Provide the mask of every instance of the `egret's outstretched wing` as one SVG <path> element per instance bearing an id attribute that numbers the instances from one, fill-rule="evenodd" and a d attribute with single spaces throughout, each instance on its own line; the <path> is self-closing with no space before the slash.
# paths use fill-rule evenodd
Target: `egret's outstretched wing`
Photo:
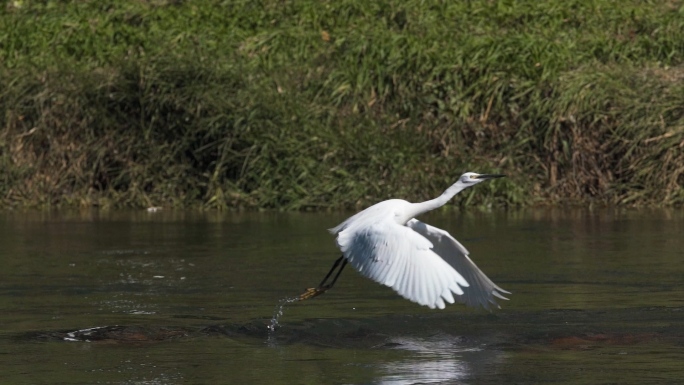
<path id="1" fill-rule="evenodd" d="M 510 292 L 504 290 L 491 281 L 475 264 L 468 256 L 470 252 L 447 232 L 438 228 L 426 224 L 415 219 L 412 219 L 407 222 L 407 226 L 430 241 L 433 245 L 433 251 L 464 277 L 471 286 L 463 288 L 464 294 L 456 299 L 470 306 L 482 306 L 488 310 L 492 304 L 499 307 L 494 298 L 495 297 L 506 300 L 502 293 L 510 294 Z"/>
<path id="2" fill-rule="evenodd" d="M 392 288 L 404 298 L 425 306 L 443 309 L 446 302 L 454 303 L 453 293 L 460 295 L 468 284 L 464 278 L 432 250 L 432 244 L 423 236 L 409 228 L 398 224 L 389 219 L 361 226 L 350 225 L 340 229 L 337 239 L 337 243 L 346 259 L 363 275 L 377 282 Z"/>

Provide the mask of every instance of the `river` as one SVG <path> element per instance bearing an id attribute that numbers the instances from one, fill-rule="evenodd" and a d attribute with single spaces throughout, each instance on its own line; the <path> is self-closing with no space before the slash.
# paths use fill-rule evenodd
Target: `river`
<path id="1" fill-rule="evenodd" d="M 426 309 L 398 297 L 392 290 L 365 279 L 348 266 L 333 289 L 314 299 L 285 305 L 275 331 L 268 331 L 279 302 L 319 282 L 339 255 L 332 236 L 325 231 L 348 216 L 343 213 L 210 213 L 174 211 L 1 212 L 0 216 L 0 382 L 10 384 L 402 384 L 675 383 L 684 377 L 684 210 L 638 210 L 616 209 L 586 210 L 540 209 L 508 212 L 440 211 L 420 218 L 449 231 L 470 250 L 472 258 L 487 275 L 512 295 L 492 312 L 452 304 L 442 311 Z"/>

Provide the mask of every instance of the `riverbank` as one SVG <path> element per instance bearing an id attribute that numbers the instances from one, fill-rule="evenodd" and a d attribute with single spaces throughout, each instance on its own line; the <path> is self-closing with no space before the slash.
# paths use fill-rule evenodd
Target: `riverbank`
<path id="1" fill-rule="evenodd" d="M 200 207 L 209 209 L 258 208 L 293 210 L 354 208 L 394 196 L 419 201 L 439 194 L 464 171 L 501 172 L 510 176 L 454 200 L 457 205 L 521 206 L 547 204 L 680 205 L 684 200 L 684 1 L 651 4 L 605 0 L 531 3 L 524 1 L 492 2 L 483 0 L 464 2 L 381 1 L 221 2 L 217 1 L 83 2 L 66 5 L 51 1 L 15 1 L 0 13 L 0 61 L 0 121 L 0 206 Z"/>

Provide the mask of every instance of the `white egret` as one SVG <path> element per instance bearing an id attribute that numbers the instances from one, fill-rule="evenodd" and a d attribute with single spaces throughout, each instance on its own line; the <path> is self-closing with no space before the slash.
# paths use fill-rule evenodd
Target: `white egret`
<path id="1" fill-rule="evenodd" d="M 470 306 L 481 306 L 488 309 L 492 305 L 497 306 L 494 297 L 506 300 L 502 293 L 510 294 L 491 281 L 468 256 L 469 251 L 447 232 L 414 219 L 414 217 L 442 206 L 461 191 L 483 181 L 504 176 L 496 174 L 482 174 L 467 172 L 437 198 L 420 203 L 412 203 L 398 199 L 387 200 L 376 204 L 352 216 L 329 231 L 337 236 L 337 244 L 343 255 L 335 261 L 332 268 L 317 288 L 310 288 L 298 298 L 302 300 L 320 295 L 332 287 L 348 262 L 364 276 L 391 288 L 404 298 L 424 306 L 443 309 L 446 303 L 460 302 Z M 330 283 L 326 283 L 338 266 L 339 269 Z"/>

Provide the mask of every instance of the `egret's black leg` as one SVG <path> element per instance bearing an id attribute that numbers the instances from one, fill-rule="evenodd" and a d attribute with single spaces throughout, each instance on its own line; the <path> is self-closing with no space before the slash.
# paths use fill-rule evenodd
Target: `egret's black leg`
<path id="1" fill-rule="evenodd" d="M 327 284 L 327 289 L 331 288 L 335 283 L 340 275 L 345 266 L 347 265 L 348 261 L 347 259 L 343 259 L 342 265 L 335 276 L 332 282 L 328 285 Z M 342 258 L 344 257 L 339 257 Z M 338 261 L 339 263 L 339 258 Z"/>
<path id="2" fill-rule="evenodd" d="M 335 261 L 332 267 L 325 277 L 321 282 L 319 285 L 319 287 L 323 287 L 325 283 L 335 270 L 342 261 L 345 258 L 342 256 Z M 345 262 L 346 264 L 346 259 Z"/>
<path id="3" fill-rule="evenodd" d="M 303 300 L 315 297 L 322 294 L 333 286 L 337 280 L 348 261 L 342 256 L 334 262 L 332 267 L 325 277 L 321 282 L 317 288 L 308 288 L 304 293 L 299 296 L 299 300 Z M 328 285 L 326 283 L 330 277 L 340 264 L 342 263 L 332 281 Z"/>

